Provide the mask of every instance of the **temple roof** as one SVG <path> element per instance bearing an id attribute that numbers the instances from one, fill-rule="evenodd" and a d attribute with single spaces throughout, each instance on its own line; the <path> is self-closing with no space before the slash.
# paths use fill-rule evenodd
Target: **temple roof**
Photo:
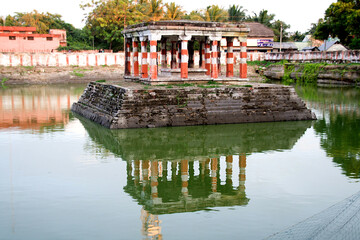
<path id="1" fill-rule="evenodd" d="M 180 20 L 173 20 L 171 21 L 166 21 L 146 22 L 134 25 L 129 26 L 124 29 L 122 33 L 127 34 L 143 32 L 150 31 L 155 31 L 160 34 L 169 34 L 170 31 L 174 31 L 172 35 L 179 35 L 179 30 L 183 33 L 190 31 L 193 35 L 196 31 L 196 35 L 206 36 L 207 35 L 215 32 L 220 33 L 225 33 L 225 35 L 229 35 L 228 33 L 243 34 L 247 35 L 250 30 L 244 23 L 231 23 L 209 22 L 200 21 Z"/>

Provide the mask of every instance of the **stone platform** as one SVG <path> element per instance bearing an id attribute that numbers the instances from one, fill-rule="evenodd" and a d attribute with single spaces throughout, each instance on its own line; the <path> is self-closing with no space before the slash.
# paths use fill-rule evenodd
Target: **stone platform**
<path id="1" fill-rule="evenodd" d="M 90 82 L 77 103 L 72 104 L 72 111 L 104 126 L 111 129 L 180 126 L 260 122 L 311 120 L 316 119 L 315 115 L 308 109 L 292 87 L 278 85 L 264 84 L 243 85 L 233 86 L 220 85 L 178 86 L 150 86 L 138 85 L 125 87 L 94 82 Z"/>

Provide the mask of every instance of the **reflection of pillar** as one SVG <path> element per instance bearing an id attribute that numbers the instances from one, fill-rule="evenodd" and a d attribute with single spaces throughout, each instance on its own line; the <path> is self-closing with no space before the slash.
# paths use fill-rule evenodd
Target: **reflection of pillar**
<path id="1" fill-rule="evenodd" d="M 211 77 L 215 79 L 218 78 L 218 68 L 217 57 L 218 59 L 217 49 L 218 41 L 212 41 L 211 58 Z"/>
<path id="2" fill-rule="evenodd" d="M 171 54 L 171 68 L 174 69 L 175 69 L 177 64 L 176 47 L 176 42 L 174 41 L 172 41 Z"/>
<path id="3" fill-rule="evenodd" d="M 142 222 L 142 231 L 141 231 L 144 236 L 149 237 L 152 239 L 156 239 L 161 240 L 162 238 L 161 229 L 161 225 L 160 227 L 161 222 L 159 219 L 158 215 L 154 215 L 150 213 L 142 208 L 141 210 L 141 214 L 140 218 Z"/>
<path id="4" fill-rule="evenodd" d="M 246 173 L 245 171 L 246 167 L 246 156 L 247 155 L 243 154 L 239 156 L 239 190 L 245 190 Z"/>
<path id="5" fill-rule="evenodd" d="M 134 183 L 136 187 L 139 183 L 140 179 L 140 162 L 139 160 L 135 160 L 134 163 Z"/>
<path id="6" fill-rule="evenodd" d="M 168 171 L 167 167 L 168 163 L 167 161 L 163 161 L 162 164 L 162 172 L 163 170 L 162 178 L 163 180 L 167 180 L 168 175 Z"/>
<path id="7" fill-rule="evenodd" d="M 247 44 L 246 39 L 242 39 L 240 42 L 240 78 L 247 78 L 247 61 L 246 63 L 247 57 Z"/>
<path id="8" fill-rule="evenodd" d="M 208 176 L 210 175 L 210 168 L 209 167 L 210 159 L 208 159 L 210 158 L 206 159 L 205 164 L 205 175 Z"/>
<path id="9" fill-rule="evenodd" d="M 181 160 L 181 172 L 182 188 L 182 193 L 184 196 L 188 196 L 188 160 Z"/>
<path id="10" fill-rule="evenodd" d="M 217 175 L 218 163 L 218 159 L 216 158 L 212 158 L 211 161 L 211 182 L 212 188 L 211 186 L 212 192 L 217 192 Z"/>
<path id="11" fill-rule="evenodd" d="M 157 79 L 157 41 L 155 40 L 150 40 L 150 71 L 151 79 Z"/>
<path id="12" fill-rule="evenodd" d="M 167 56 L 166 43 L 166 39 L 164 38 L 161 42 L 161 64 L 162 68 L 166 68 L 167 66 Z"/>
<path id="13" fill-rule="evenodd" d="M 233 77 L 234 75 L 234 70 L 233 72 L 234 67 L 234 63 L 233 48 L 233 38 L 227 38 L 227 46 L 226 63 L 226 77 Z"/>
<path id="14" fill-rule="evenodd" d="M 154 199 L 158 198 L 158 161 L 152 161 L 151 164 L 151 189 L 152 199 Z"/>
<path id="15" fill-rule="evenodd" d="M 143 160 L 142 163 L 142 176 L 143 178 L 142 183 L 143 181 L 142 194 L 141 192 L 142 197 L 145 197 L 145 193 L 146 187 L 148 183 L 149 179 L 149 161 L 147 160 Z"/>
<path id="16" fill-rule="evenodd" d="M 172 172 L 171 180 L 174 181 L 176 180 L 177 163 L 178 162 L 173 161 L 172 163 L 171 161 L 171 174 Z"/>
<path id="17" fill-rule="evenodd" d="M 136 38 L 133 38 L 133 75 L 136 77 L 140 76 L 139 75 L 139 66 L 138 53 L 139 55 L 138 50 L 138 42 Z"/>
<path id="18" fill-rule="evenodd" d="M 232 186 L 232 169 L 233 157 L 231 154 L 230 156 L 226 156 L 226 184 Z"/>
<path id="19" fill-rule="evenodd" d="M 142 62 L 141 69 L 142 73 L 141 77 L 144 78 L 148 78 L 148 71 L 147 54 L 147 44 L 146 39 L 141 39 L 141 48 L 142 58 Z"/>

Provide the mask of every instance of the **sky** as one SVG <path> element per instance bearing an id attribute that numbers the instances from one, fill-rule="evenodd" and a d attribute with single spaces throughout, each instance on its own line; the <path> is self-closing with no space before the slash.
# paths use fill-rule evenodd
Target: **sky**
<path id="1" fill-rule="evenodd" d="M 184 8 L 188 12 L 199 9 L 205 8 L 210 5 L 218 5 L 226 9 L 231 5 L 235 4 L 247 9 L 247 14 L 253 15 L 253 12 L 259 13 L 263 9 L 268 10 L 269 13 L 275 14 L 275 18 L 283 21 L 286 23 L 291 25 L 290 31 L 296 31 L 305 32 L 311 27 L 311 23 L 317 23 L 318 19 L 324 17 L 325 11 L 331 3 L 336 2 L 336 0 L 304 0 L 300 1 L 278 0 L 238 0 L 208 0 L 204 1 L 194 0 L 163 0 L 163 2 L 169 2 L 173 1 Z M 12 15 L 16 12 L 30 12 L 35 9 L 40 12 L 56 13 L 62 15 L 62 19 L 66 22 L 73 24 L 76 28 L 82 28 L 85 24 L 83 20 L 85 12 L 78 6 L 82 3 L 86 2 L 86 0 L 63 0 L 59 1 L 49 0 L 9 0 L 0 9 L 0 16 Z"/>

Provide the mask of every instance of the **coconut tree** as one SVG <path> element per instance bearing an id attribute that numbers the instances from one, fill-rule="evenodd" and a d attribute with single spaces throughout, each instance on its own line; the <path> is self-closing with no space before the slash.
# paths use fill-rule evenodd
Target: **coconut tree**
<path id="1" fill-rule="evenodd" d="M 148 4 L 148 13 L 147 15 L 151 21 L 157 21 L 161 20 L 164 16 L 164 6 L 162 0 L 150 0 Z"/>
<path id="2" fill-rule="evenodd" d="M 228 12 L 222 8 L 221 8 L 217 5 L 211 5 L 213 6 L 208 6 L 205 12 L 204 20 L 206 21 L 217 22 L 223 22 L 228 20 Z"/>
<path id="3" fill-rule="evenodd" d="M 181 7 L 181 6 L 175 4 L 175 2 L 170 2 L 172 3 L 167 3 L 165 4 L 166 8 L 166 12 L 164 18 L 164 19 L 169 20 L 178 20 L 183 18 L 185 14 Z"/>
<path id="4" fill-rule="evenodd" d="M 228 12 L 229 18 L 227 19 L 231 22 L 239 22 L 244 21 L 246 16 L 246 11 L 248 11 L 241 6 L 237 5 L 233 4 L 235 5 L 229 6 Z"/>

